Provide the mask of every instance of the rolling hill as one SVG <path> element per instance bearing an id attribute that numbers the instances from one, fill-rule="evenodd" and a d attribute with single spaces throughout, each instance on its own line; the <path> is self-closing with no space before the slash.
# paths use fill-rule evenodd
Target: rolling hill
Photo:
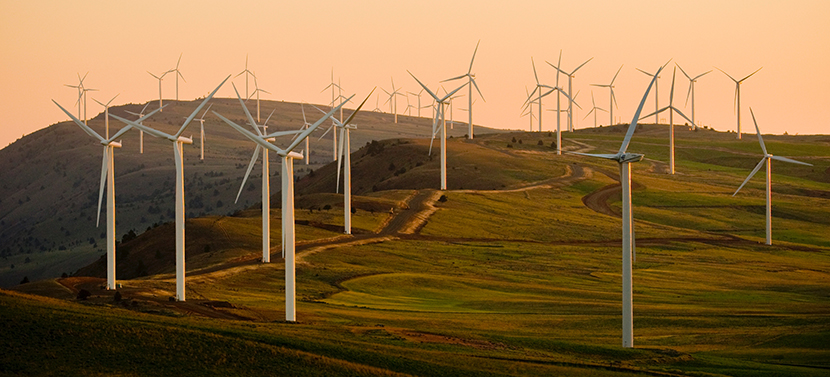
<path id="1" fill-rule="evenodd" d="M 0 186 L 0 287 L 17 284 L 24 276 L 34 279 L 71 273 L 97 259 L 104 251 L 105 227 L 95 227 L 100 169 L 100 146 L 71 121 L 58 123 L 23 137 L 0 151 L 0 168 L 4 178 Z M 251 143 L 213 115 L 208 115 L 206 122 L 206 158 L 199 160 L 199 123 L 190 125 L 184 135 L 194 135 L 194 144 L 185 147 L 185 192 L 187 217 L 230 214 L 258 203 L 260 169 L 255 169 L 238 202 L 233 203 L 253 149 Z M 120 238 L 131 230 L 139 234 L 154 226 L 173 220 L 174 182 L 173 153 L 168 143 L 145 134 L 144 153 L 139 153 L 139 132 L 132 130 L 124 135 L 123 146 L 115 151 L 117 231 Z M 399 123 L 395 124 L 391 114 L 363 112 L 353 121 L 359 128 L 352 136 L 353 145 L 362 145 L 373 140 L 428 137 L 431 131 L 431 119 L 398 115 Z M 303 123 L 301 104 L 262 100 L 263 120 L 273 108 L 274 113 L 268 124 L 271 131 L 298 129 Z M 167 101 L 168 106 L 144 124 L 168 132 L 174 132 L 199 102 L 195 100 L 187 102 Z M 324 166 L 332 160 L 330 133 L 323 140 L 311 137 L 311 165 L 297 163 L 295 169 L 298 177 Z M 237 99 L 213 99 L 212 109 L 240 124 L 246 124 Z M 145 104 L 128 104 L 111 108 L 110 113 L 133 119 L 126 111 L 139 112 Z M 104 115 L 100 113 L 89 120 L 90 127 L 103 135 Z M 303 105 L 308 120 L 313 121 L 323 114 L 309 105 Z M 467 127 L 456 127 L 448 134 L 462 138 Z M 114 131 L 124 125 L 114 121 L 109 124 Z M 273 179 L 279 179 L 279 168 L 273 168 Z"/>

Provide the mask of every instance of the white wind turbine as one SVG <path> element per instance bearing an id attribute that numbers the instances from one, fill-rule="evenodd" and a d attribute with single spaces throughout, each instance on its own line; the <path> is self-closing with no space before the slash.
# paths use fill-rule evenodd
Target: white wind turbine
<path id="1" fill-rule="evenodd" d="M 669 123 L 670 151 L 669 160 L 670 170 L 670 174 L 675 174 L 675 141 L 673 123 L 673 115 L 675 111 L 687 121 L 692 122 L 682 111 L 673 106 L 673 98 L 676 70 L 676 68 L 673 72 L 671 89 L 670 94 L 670 101 L 669 105 L 651 114 L 645 115 L 641 119 L 654 115 L 655 116 L 661 112 L 668 110 L 669 112 Z"/>
<path id="2" fill-rule="evenodd" d="M 201 110 L 213 97 L 221 87 L 230 78 L 230 74 L 200 104 L 190 115 L 175 134 L 171 135 L 145 126 L 137 122 L 132 121 L 110 114 L 110 116 L 118 120 L 134 127 L 142 130 L 156 137 L 166 139 L 172 143 L 176 168 L 176 183 L 175 187 L 176 195 L 175 212 L 176 220 L 176 300 L 185 302 L 185 230 L 184 226 L 185 206 L 184 199 L 183 144 L 192 144 L 192 139 L 182 136 L 183 132 Z"/>
<path id="3" fill-rule="evenodd" d="M 79 73 L 77 74 L 79 81 L 79 85 L 74 85 L 64 84 L 64 86 L 78 89 L 78 98 L 76 104 L 78 107 L 78 118 L 82 118 L 81 105 L 82 105 L 81 101 L 84 95 L 84 87 L 83 82 L 87 76 L 89 72 L 87 72 L 82 78 Z"/>
<path id="4" fill-rule="evenodd" d="M 326 132 L 337 126 L 340 130 L 340 141 L 337 174 L 336 192 L 339 193 L 340 185 L 341 162 L 343 167 L 344 213 L 344 234 L 352 234 L 351 229 L 351 194 L 350 137 L 350 130 L 357 129 L 356 125 L 350 123 L 354 117 L 360 110 L 375 89 L 370 93 L 345 122 L 341 122 L 334 117 L 330 118 L 336 123 L 330 127 Z"/>
<path id="5" fill-rule="evenodd" d="M 606 85 L 600 84 L 591 84 L 592 86 L 601 87 L 606 87 L 610 89 L 610 94 L 609 109 L 610 117 L 609 126 L 613 125 L 614 120 L 613 113 L 614 106 L 616 103 L 614 92 L 614 83 L 623 65 L 621 65 L 617 72 L 614 76 L 610 83 Z"/>
<path id="6" fill-rule="evenodd" d="M 559 70 L 557 70 L 557 79 L 556 86 L 552 87 L 545 85 L 541 85 L 538 81 L 538 75 L 536 78 L 537 80 L 537 89 L 539 89 L 539 96 L 537 100 L 539 104 L 540 121 L 539 130 L 541 133 L 541 115 L 542 111 L 541 102 L 541 98 L 547 96 L 557 90 L 557 107 L 556 111 L 557 115 L 557 139 L 556 143 L 557 147 L 557 155 L 561 155 L 561 128 L 560 115 L 561 111 L 560 100 L 560 94 L 565 95 L 569 101 L 575 103 L 570 95 L 564 92 L 558 83 L 559 77 Z M 525 104 L 529 106 L 531 100 L 534 93 L 532 93 L 527 99 Z M 541 87 L 549 88 L 548 92 L 542 94 Z M 534 75 L 536 76 L 535 63 L 534 65 Z M 560 54 L 560 64 L 561 62 L 561 52 Z"/>
<path id="7" fill-rule="evenodd" d="M 705 72 L 694 77 L 689 76 L 676 62 L 677 66 L 690 82 L 689 89 L 687 95 L 686 103 L 688 106 L 689 99 L 691 96 L 691 108 L 692 106 L 691 117 L 692 123 L 695 128 L 697 128 L 695 121 L 695 84 L 699 78 L 713 71 L 711 70 Z"/>
<path id="8" fill-rule="evenodd" d="M 214 111 L 212 112 L 243 135 L 257 144 L 264 150 L 272 150 L 281 157 L 282 167 L 281 177 L 282 181 L 282 232 L 285 263 L 285 284 L 286 300 L 285 305 L 286 321 L 296 321 L 296 297 L 295 240 L 294 217 L 294 189 L 293 160 L 303 158 L 302 154 L 293 151 L 302 141 L 322 123 L 334 114 L 343 104 L 331 109 L 328 113 L 298 135 L 287 148 L 282 149 L 275 146 L 258 135 L 251 132 Z"/>
<path id="9" fill-rule="evenodd" d="M 561 73 L 566 75 L 568 78 L 568 96 L 572 98 L 572 81 L 577 71 L 593 59 L 593 57 L 587 60 L 569 73 L 561 69 L 561 60 L 559 65 L 554 65 L 549 62 L 547 63 L 556 69 Z M 567 112 L 568 114 L 568 120 L 567 131 L 572 132 L 574 131 L 573 120 L 573 107 L 574 101 L 570 100 Z M 561 58 L 561 51 L 560 53 L 560 60 Z"/>
<path id="10" fill-rule="evenodd" d="M 534 89 L 530 94 L 526 100 L 523 106 L 527 106 L 529 102 L 534 95 L 538 93 L 536 100 L 538 106 L 539 116 L 537 117 L 538 121 L 539 131 L 540 133 L 542 130 L 542 98 L 547 95 L 551 93 L 555 88 L 543 84 L 539 81 L 537 73 L 535 67 L 535 61 L 531 58 L 534 76 L 536 81 L 536 85 Z M 544 88 L 552 89 L 547 93 L 543 95 L 541 90 Z"/>
<path id="11" fill-rule="evenodd" d="M 402 88 L 395 88 L 393 78 L 391 78 L 391 82 L 392 86 L 391 88 L 391 92 L 385 90 L 385 89 L 381 88 L 389 97 L 385 103 L 390 103 L 390 110 L 394 115 L 394 122 L 398 124 L 397 111 L 397 101 L 396 96 L 403 96 L 403 94 L 398 91 Z"/>
<path id="12" fill-rule="evenodd" d="M 132 115 L 137 116 L 140 118 L 144 117 L 144 112 L 149 105 L 150 104 L 148 101 L 139 113 L 135 113 L 130 111 L 124 111 Z M 140 130 L 139 131 L 139 145 L 140 153 L 143 154 L 143 149 L 144 131 Z M 136 122 L 140 123 L 142 122 L 138 121 Z"/>
<path id="13" fill-rule="evenodd" d="M 261 197 L 262 201 L 262 263 L 270 263 L 270 166 L 268 149 L 263 148 L 257 144 L 237 195 L 234 203 L 237 203 L 247 180 L 258 157 L 261 150 L 262 154 L 262 193 Z M 236 95 L 249 123 L 256 132 L 257 137 L 270 142 L 275 141 L 274 137 L 302 133 L 303 129 L 292 131 L 283 131 L 270 134 L 266 134 L 267 127 L 267 123 L 273 113 L 273 110 L 262 126 L 256 123 L 234 85 L 233 85 Z"/>
<path id="14" fill-rule="evenodd" d="M 423 89 L 417 93 L 418 94 L 411 92 L 407 92 L 407 93 L 417 97 L 418 99 L 417 112 L 417 116 L 420 117 L 421 117 L 421 110 L 422 108 L 426 108 L 426 106 L 421 107 L 421 94 L 423 93 Z"/>
<path id="15" fill-rule="evenodd" d="M 737 112 L 737 139 L 741 139 L 741 125 L 740 91 L 740 87 L 741 83 L 762 69 L 762 67 L 745 77 L 740 80 L 737 80 L 727 73 L 719 68 L 715 67 L 716 68 L 728 76 L 732 80 L 735 82 L 736 86 L 735 96 L 735 100 L 734 105 Z"/>
<path id="16" fill-rule="evenodd" d="M 200 118 L 193 119 L 200 122 L 200 160 L 204 160 L 204 146 L 205 138 L 204 127 L 205 117 L 207 113 L 212 105 L 211 103 Z M 142 134 L 143 136 L 143 131 Z"/>
<path id="17" fill-rule="evenodd" d="M 176 76 L 176 101 L 179 101 L 178 88 L 178 82 L 179 76 L 185 83 L 186 81 L 179 69 L 179 65 L 182 57 L 181 53 L 180 56 L 174 69 L 170 70 L 171 73 L 175 72 Z"/>
<path id="18" fill-rule="evenodd" d="M 593 91 L 591 92 L 592 98 L 592 108 L 586 115 L 583 119 L 587 118 L 593 111 L 594 115 L 594 128 L 598 127 L 597 126 L 597 114 L 599 111 L 603 111 L 607 112 L 607 110 L 600 108 L 596 106 L 594 98 Z"/>
<path id="19" fill-rule="evenodd" d="M 775 160 L 803 165 L 809 166 L 813 166 L 812 164 L 806 163 L 783 157 L 770 154 L 767 151 L 758 126 L 751 108 L 750 109 L 751 113 L 758 137 L 761 148 L 765 156 L 761 160 L 743 182 L 733 195 L 733 198 L 740 190 L 759 170 L 764 163 L 766 163 L 766 241 L 766 245 L 771 245 L 771 165 L 771 161 Z"/>
<path id="20" fill-rule="evenodd" d="M 641 69 L 637 68 L 637 70 L 646 75 L 650 77 L 656 77 L 657 79 L 654 84 L 655 96 L 654 95 L 655 103 L 655 110 L 654 114 L 655 118 L 654 124 L 656 125 L 659 124 L 658 114 L 659 112 L 659 77 L 658 73 L 651 74 Z"/>
<path id="21" fill-rule="evenodd" d="M 339 89 L 338 90 L 338 94 L 342 92 L 342 90 L 339 85 L 339 84 L 334 82 L 333 71 L 332 67 L 331 74 L 331 83 L 322 90 L 321 93 L 330 88 L 332 97 L 330 104 L 329 104 L 332 109 L 335 107 L 335 103 L 338 97 L 335 93 L 335 88 Z M 332 140 L 332 149 L 333 161 L 337 160 L 337 137 L 336 133 L 333 133 Z M 342 100 L 340 104 L 342 105 Z M 340 107 L 342 110 L 342 106 Z M 342 119 L 342 112 L 341 117 Z"/>
<path id="22" fill-rule="evenodd" d="M 481 98 L 486 102 L 482 94 L 479 89 L 475 80 L 475 74 L 471 73 L 477 49 L 480 43 L 480 39 L 474 51 L 468 71 L 466 74 L 445 80 L 441 81 L 443 82 L 466 78 L 468 78 L 469 97 L 468 98 L 469 113 L 468 130 L 468 138 L 473 140 L 474 134 L 472 116 L 473 94 L 472 90 L 474 86 L 475 88 Z"/>
<path id="23" fill-rule="evenodd" d="M 167 74 L 171 72 L 170 70 L 166 71 L 159 76 L 156 75 L 148 71 L 147 71 L 150 75 L 158 80 L 159 90 L 159 109 L 163 108 L 162 101 L 162 83 L 163 77 Z"/>
<path id="24" fill-rule="evenodd" d="M 440 190 L 447 190 L 446 177 L 446 126 L 445 109 L 448 100 L 451 96 L 464 87 L 467 83 L 463 84 L 454 90 L 448 93 L 443 97 L 440 98 L 416 78 L 411 72 L 407 71 L 435 101 L 438 106 L 433 123 L 432 139 L 430 145 L 430 152 L 431 154 L 432 143 L 439 128 L 440 128 L 440 139 L 441 150 L 440 154 L 441 174 L 441 179 Z"/>
<path id="25" fill-rule="evenodd" d="M 96 224 L 96 228 L 100 221 L 101 202 L 103 198 L 104 184 L 107 183 L 107 281 L 107 290 L 116 289 L 115 250 L 116 235 L 115 232 L 115 204 L 114 181 L 114 148 L 120 148 L 122 143 L 115 141 L 131 128 L 130 124 L 123 128 L 111 137 L 109 137 L 108 110 L 109 105 L 115 97 L 105 105 L 105 136 L 103 137 L 90 128 L 53 100 L 53 102 L 77 124 L 87 134 L 97 139 L 103 146 L 103 154 Z M 157 109 L 138 120 L 143 121 L 161 109 Z"/>
<path id="26" fill-rule="evenodd" d="M 248 67 L 248 56 L 246 53 L 245 69 L 234 77 L 238 77 L 245 73 L 246 82 L 246 86 L 245 88 L 246 98 L 250 97 L 249 96 L 250 91 L 249 93 L 248 81 L 249 75 L 255 77 L 254 73 L 249 70 Z"/>
<path id="27" fill-rule="evenodd" d="M 622 299 L 623 306 L 622 317 L 622 345 L 627 348 L 633 347 L 633 321 L 632 298 L 632 259 L 635 252 L 635 245 L 632 210 L 631 181 L 631 164 L 642 160 L 645 155 L 633 153 L 627 153 L 627 149 L 630 143 L 633 134 L 636 129 L 638 119 L 650 90 L 663 67 L 660 67 L 648 86 L 629 126 L 627 132 L 618 152 L 614 154 L 595 154 L 575 152 L 569 152 L 574 154 L 613 160 L 618 162 L 620 166 L 620 180 L 622 191 Z"/>
<path id="28" fill-rule="evenodd" d="M 253 75 L 253 77 L 255 85 L 255 89 L 253 93 L 251 93 L 251 95 L 246 97 L 246 102 L 254 94 L 256 94 L 257 106 L 257 122 L 261 122 L 260 113 L 260 97 L 259 93 L 261 92 L 263 93 L 272 94 L 271 93 L 265 90 L 259 88 L 257 83 L 257 79 L 255 75 Z"/>

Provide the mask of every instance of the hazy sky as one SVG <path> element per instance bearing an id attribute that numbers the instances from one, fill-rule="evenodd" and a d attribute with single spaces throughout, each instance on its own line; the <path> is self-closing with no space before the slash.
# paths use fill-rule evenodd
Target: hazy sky
<path id="1" fill-rule="evenodd" d="M 481 40 L 473 71 L 486 100 L 474 104 L 474 122 L 492 127 L 527 129 L 528 121 L 520 116 L 526 88 L 534 84 L 531 62 L 533 56 L 542 82 L 553 85 L 555 71 L 543 61 L 555 61 L 563 50 L 562 66 L 568 71 L 593 56 L 574 78 L 574 89 L 584 110 L 577 110 L 575 121 L 578 128 L 593 126 L 593 118 L 582 119 L 590 107 L 592 89 L 599 106 L 608 107 L 608 91 L 588 84 L 609 82 L 619 66 L 625 64 L 615 84 L 619 107 L 614 113 L 628 123 L 650 79 L 635 68 L 652 71 L 671 58 L 693 76 L 717 67 L 742 78 L 763 65 L 763 69 L 742 85 L 743 130 L 753 130 L 748 108 L 752 106 L 764 133 L 829 133 L 823 110 L 830 100 L 827 63 L 830 59 L 830 1 L 520 1 L 314 1 L 290 2 L 256 1 L 0 1 L 0 72 L 4 80 L 0 110 L 0 148 L 34 131 L 67 118 L 49 99 L 73 108 L 78 92 L 63 84 L 77 84 L 77 74 L 89 73 L 85 87 L 99 89 L 90 96 L 105 101 L 119 93 L 115 104 L 143 102 L 158 98 L 158 83 L 146 71 L 157 73 L 173 68 L 182 53 L 181 70 L 187 82 L 179 82 L 180 98 L 189 100 L 207 93 L 229 74 L 235 75 L 244 69 L 246 53 L 261 88 L 270 92 L 265 99 L 327 103 L 331 94 L 320 92 L 329 82 L 332 69 L 347 93 L 365 96 L 375 85 L 390 90 L 390 77 L 406 91 L 419 91 L 407 68 L 434 89 L 438 81 L 466 73 L 476 41 Z M 700 79 L 696 87 L 696 120 L 719 130 L 735 129 L 733 109 L 734 83 L 717 69 Z M 675 105 L 683 108 L 689 83 L 678 70 Z M 673 64 L 663 73 L 660 84 L 661 105 L 667 102 Z M 163 82 L 164 98 L 174 98 L 175 83 L 171 74 Z M 543 113 L 544 130 L 555 128 L 554 112 Z M 103 109 L 90 99 L 87 110 L 91 118 Z M 217 96 L 232 97 L 234 89 L 226 84 Z M 544 104 L 546 109 L 556 108 L 551 95 Z M 455 119 L 466 119 L 466 113 L 456 110 Z M 234 79 L 238 87 L 244 87 L 244 76 Z M 608 114 L 601 113 L 600 123 L 608 123 Z M 645 110 L 655 109 L 651 98 Z M 397 108 L 407 107 L 402 97 Z M 367 106 L 375 107 L 374 97 Z"/>

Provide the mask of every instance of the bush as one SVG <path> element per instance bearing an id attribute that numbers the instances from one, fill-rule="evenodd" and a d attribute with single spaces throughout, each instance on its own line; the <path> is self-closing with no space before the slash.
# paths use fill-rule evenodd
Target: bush
<path id="1" fill-rule="evenodd" d="M 509 143 L 508 143 L 506 147 L 509 148 L 513 148 L 513 145 Z"/>
<path id="2" fill-rule="evenodd" d="M 329 210 L 331 209 L 331 205 L 327 204 L 322 208 L 325 210 Z"/>
<path id="3" fill-rule="evenodd" d="M 513 137 L 511 141 L 514 143 L 518 142 L 517 141 L 515 137 Z"/>
<path id="4" fill-rule="evenodd" d="M 551 149 L 556 149 L 557 146 L 555 141 L 551 142 Z"/>
<path id="5" fill-rule="evenodd" d="M 82 289 L 78 292 L 77 297 L 77 299 L 80 300 L 87 300 L 87 298 L 91 296 L 91 293 L 88 291 L 84 289 Z"/>
<path id="6" fill-rule="evenodd" d="M 446 195 L 441 195 L 441 196 L 438 200 L 439 202 L 443 202 L 442 203 L 447 201 L 448 199 Z"/>
<path id="7" fill-rule="evenodd" d="M 351 213 L 354 214 L 355 214 L 357 210 L 356 209 L 355 207 L 351 207 Z"/>
<path id="8" fill-rule="evenodd" d="M 29 283 L 29 280 L 27 276 L 23 276 L 25 277 L 21 280 L 20 285 Z"/>
<path id="9" fill-rule="evenodd" d="M 122 294 L 120 292 L 116 292 L 114 296 L 113 295 L 113 300 L 116 302 L 120 302 L 122 299 Z"/>
<path id="10" fill-rule="evenodd" d="M 543 146 L 544 144 L 543 140 L 539 140 L 537 144 L 539 146 Z"/>

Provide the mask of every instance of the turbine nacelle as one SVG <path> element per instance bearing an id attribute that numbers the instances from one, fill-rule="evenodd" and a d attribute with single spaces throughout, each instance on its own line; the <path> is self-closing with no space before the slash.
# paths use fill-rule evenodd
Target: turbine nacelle
<path id="1" fill-rule="evenodd" d="M 644 154 L 628 153 L 622 153 L 616 160 L 620 163 L 634 163 L 639 162 L 644 158 Z"/>
<path id="2" fill-rule="evenodd" d="M 192 138 L 181 136 L 180 136 L 174 141 L 180 142 L 184 144 L 192 144 L 193 142 Z"/>

